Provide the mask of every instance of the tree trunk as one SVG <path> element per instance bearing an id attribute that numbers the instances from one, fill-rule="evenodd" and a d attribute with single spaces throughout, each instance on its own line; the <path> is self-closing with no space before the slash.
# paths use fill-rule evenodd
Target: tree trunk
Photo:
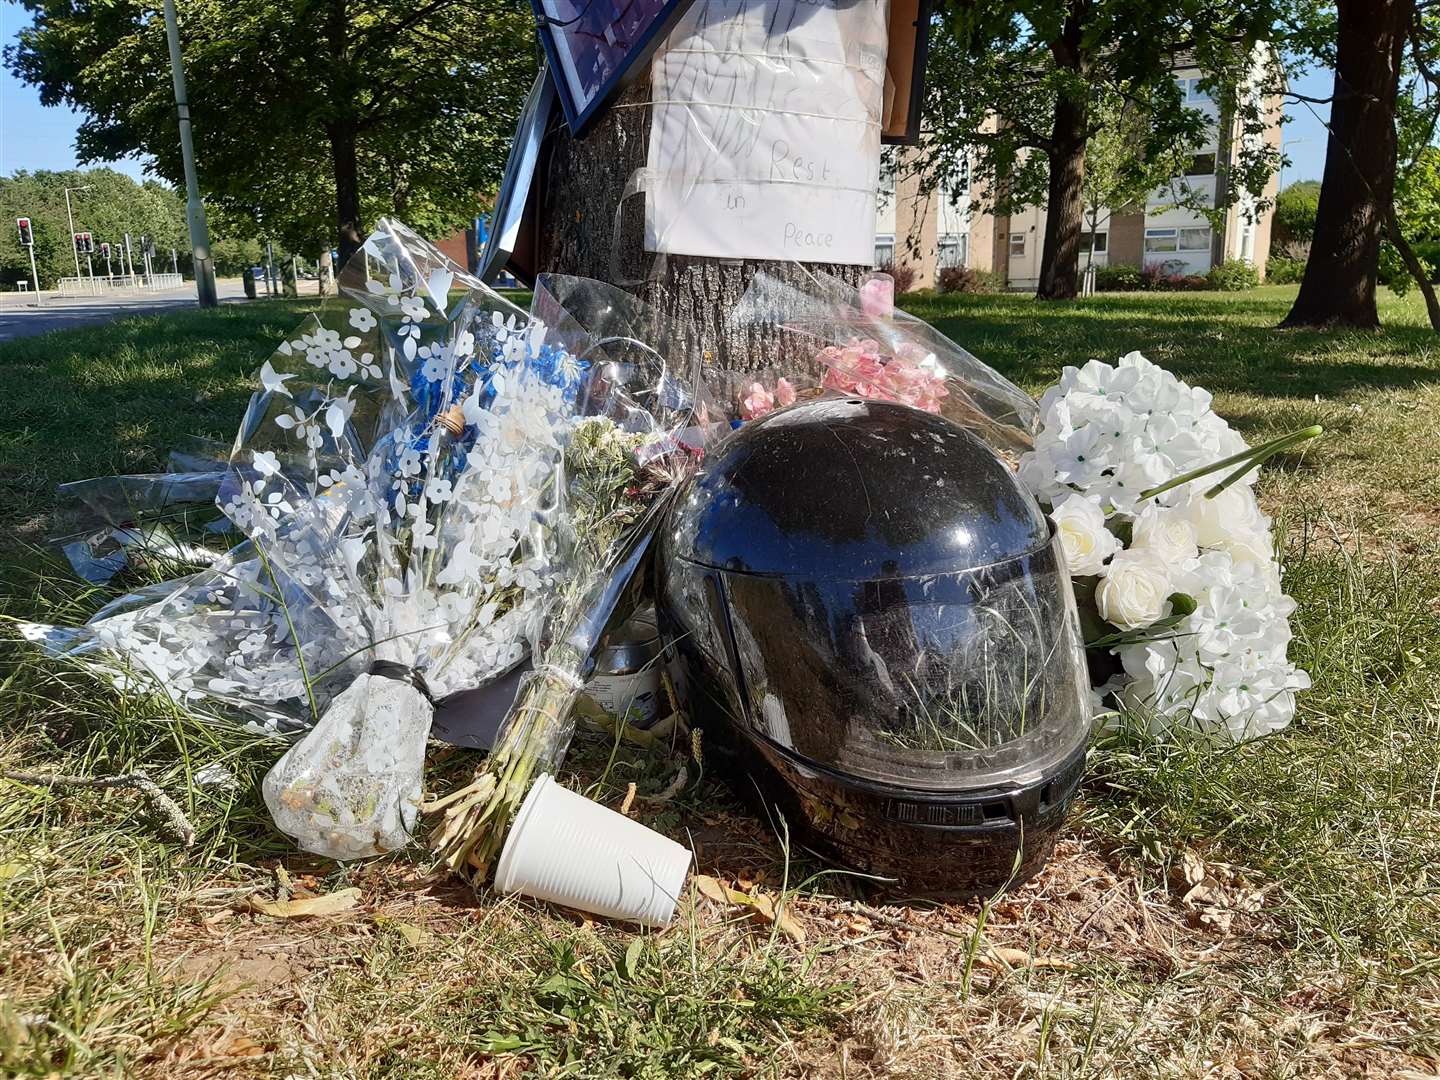
<path id="1" fill-rule="evenodd" d="M 1393 195 L 1396 164 L 1395 108 L 1405 36 L 1414 14 L 1414 0 L 1339 0 L 1336 68 L 1329 137 L 1313 242 L 1297 299 L 1282 327 L 1342 325 L 1371 328 L 1379 325 L 1375 296 L 1380 245 Z"/>
<path id="2" fill-rule="evenodd" d="M 338 261 L 341 266 L 347 265 L 350 258 L 363 244 L 365 234 L 361 214 L 356 134 L 353 126 L 343 121 L 331 126 L 329 130 L 332 163 L 336 192 L 336 216 Z"/>
<path id="3" fill-rule="evenodd" d="M 1036 297 L 1043 299 L 1072 299 L 1076 297 L 1081 235 L 1083 231 L 1085 150 L 1088 118 L 1088 98 L 1084 87 L 1078 90 L 1069 87 L 1058 97 L 1048 148 L 1049 178 L 1045 236 Z M 1071 4 L 1059 40 L 1052 45 L 1052 54 L 1059 66 L 1083 75 L 1081 47 L 1082 17 L 1078 4 Z"/>
<path id="4" fill-rule="evenodd" d="M 647 162 L 651 115 L 649 74 L 637 79 L 578 141 L 563 128 L 553 136 L 539 174 L 544 183 L 538 261 L 541 271 L 590 277 L 621 286 L 647 304 L 679 337 L 666 340 L 672 355 L 703 358 L 703 374 L 755 372 L 782 362 L 813 361 L 814 345 L 797 335 L 778 335 L 774 330 L 730 325 L 726 316 L 759 272 L 801 284 L 809 272 L 824 272 L 856 285 L 864 268 L 848 265 L 719 259 L 649 253 L 644 250 L 644 192 L 622 199 L 628 182 Z"/>
<path id="5" fill-rule="evenodd" d="M 339 265 L 344 267 L 363 244 L 365 233 L 361 212 L 357 140 L 358 132 L 356 118 L 345 111 L 354 100 L 354 89 L 350 86 L 348 54 L 350 28 L 346 0 L 333 0 L 327 11 L 326 35 L 331 65 L 329 93 L 337 97 L 341 112 L 325 126 L 329 139 L 336 196 L 337 256 Z"/>
<path id="6" fill-rule="evenodd" d="M 1440 301 L 1423 265 L 1404 235 L 1392 202 L 1386 208 L 1386 224 L 1388 237 L 1397 250 L 1408 271 L 1423 295 L 1432 329 L 1440 331 Z"/>

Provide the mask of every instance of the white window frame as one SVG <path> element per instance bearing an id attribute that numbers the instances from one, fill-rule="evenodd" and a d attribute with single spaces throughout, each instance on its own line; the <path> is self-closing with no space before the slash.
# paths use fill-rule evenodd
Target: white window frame
<path id="1" fill-rule="evenodd" d="M 1178 230 L 1177 241 L 1177 250 L 1186 252 L 1209 251 L 1212 245 L 1212 230 L 1207 226 L 1203 227 L 1197 226 L 1195 227 L 1183 227 Z M 1192 234 L 1191 239 L 1193 240 L 1193 234 L 1203 234 L 1204 241 L 1195 246 L 1187 246 L 1186 233 Z"/>
<path id="2" fill-rule="evenodd" d="M 894 261 L 895 257 L 895 237 L 887 235 L 879 235 L 875 237 L 874 249 L 875 261 L 874 265 L 878 267 Z M 882 252 L 888 253 L 882 258 Z"/>
<path id="3" fill-rule="evenodd" d="M 1146 253 L 1167 254 L 1173 254 L 1179 250 L 1178 227 L 1161 228 L 1146 228 L 1144 236 L 1144 249 Z M 1173 241 L 1173 246 L 1166 247 L 1152 246 L 1151 240 L 1169 240 Z"/>
<path id="4" fill-rule="evenodd" d="M 1093 232 L 1086 230 L 1082 232 L 1080 250 L 1082 254 L 1091 253 L 1092 237 L 1094 242 L 1098 242 L 1093 248 L 1093 254 L 1108 254 L 1108 230 L 1097 230 Z"/>
<path id="5" fill-rule="evenodd" d="M 1010 257 L 1024 257 L 1026 253 L 1026 234 L 1023 232 L 1013 232 L 1009 234 L 1008 243 L 1008 248 Z M 1017 240 L 1019 245 L 1017 250 Z"/>

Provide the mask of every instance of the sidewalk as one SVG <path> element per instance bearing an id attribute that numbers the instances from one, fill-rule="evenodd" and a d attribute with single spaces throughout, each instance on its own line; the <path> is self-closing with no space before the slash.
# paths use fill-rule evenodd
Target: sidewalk
<path id="1" fill-rule="evenodd" d="M 39 294 L 28 291 L 0 291 L 0 312 L 24 308 L 30 309 L 80 305 L 101 305 L 112 302 L 131 302 L 144 298 L 170 299 L 194 294 L 194 281 L 186 281 L 182 287 L 163 290 L 134 289 L 118 290 L 94 296 L 61 295 L 57 290 L 42 290 Z M 239 277 L 217 279 L 217 291 L 222 301 L 244 299 L 243 281 Z M 319 296 L 317 280 L 301 280 L 298 284 L 299 296 Z M 262 288 L 257 299 L 266 299 Z"/>

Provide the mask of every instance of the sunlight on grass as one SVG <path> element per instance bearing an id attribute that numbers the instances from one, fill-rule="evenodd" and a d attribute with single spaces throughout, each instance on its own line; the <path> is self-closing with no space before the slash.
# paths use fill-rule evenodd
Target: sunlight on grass
<path id="1" fill-rule="evenodd" d="M 1294 287 L 1235 294 L 1123 295 L 1049 306 L 1021 296 L 907 297 L 904 305 L 1034 392 L 1064 366 L 1137 350 L 1205 388 L 1252 443 L 1318 421 L 1328 435 L 1267 469 L 1260 493 L 1285 534 L 1286 589 L 1300 602 L 1293 654 L 1316 682 L 1287 732 L 1221 752 L 1194 739 L 1158 739 L 1130 725 L 1098 739 L 1071 835 L 1049 872 L 984 913 L 984 939 L 1061 961 L 1046 971 L 1017 963 L 974 969 L 983 921 L 975 905 L 884 907 L 880 922 L 862 885 L 777 842 L 779 824 L 746 816 L 684 746 L 644 751 L 583 731 L 569 762 L 577 786 L 616 806 L 634 781 L 645 822 L 696 844 L 700 869 L 790 890 L 810 938 L 787 943 L 749 915 L 689 897 L 671 930 L 640 934 L 436 879 L 423 847 L 347 867 L 294 853 L 269 823 L 257 786 L 283 744 L 197 721 L 161 698 L 124 698 L 82 673 L 43 661 L 0 626 L 6 723 L 0 731 L 0 768 L 99 775 L 141 768 L 177 798 L 199 832 L 194 849 L 179 851 L 131 792 L 54 792 L 0 780 L 0 1069 L 28 1076 L 312 1075 L 379 1076 L 1204 1076 L 1426 1075 L 1440 1052 L 1440 805 L 1440 364 L 1418 298 L 1384 298 L 1380 333 L 1275 332 Z M 260 362 L 311 304 L 271 302 L 120 322 L 0 345 L 9 396 L 0 444 L 0 616 L 79 623 L 114 593 L 80 584 L 43 544 L 54 526 L 54 485 L 110 472 L 155 470 L 189 434 L 230 442 Z M 1266 889 L 1263 913 L 1227 937 L 1197 926 L 1178 902 L 1173 872 L 1186 851 L 1242 868 Z M 245 898 L 275 891 L 280 867 L 312 892 L 359 886 L 365 899 L 353 917 L 289 923 L 255 917 Z M 433 786 L 469 775 L 474 756 L 448 751 L 433 761 Z M 682 766 L 684 792 L 659 802 Z"/>

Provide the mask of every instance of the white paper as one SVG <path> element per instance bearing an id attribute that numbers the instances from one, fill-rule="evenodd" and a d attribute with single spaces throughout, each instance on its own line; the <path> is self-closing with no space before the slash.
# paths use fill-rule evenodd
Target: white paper
<path id="1" fill-rule="evenodd" d="M 696 0 L 652 63 L 652 118 L 646 186 L 646 250 L 700 256 L 872 264 L 887 40 L 887 0 L 861 0 L 838 7 L 834 0 Z"/>

